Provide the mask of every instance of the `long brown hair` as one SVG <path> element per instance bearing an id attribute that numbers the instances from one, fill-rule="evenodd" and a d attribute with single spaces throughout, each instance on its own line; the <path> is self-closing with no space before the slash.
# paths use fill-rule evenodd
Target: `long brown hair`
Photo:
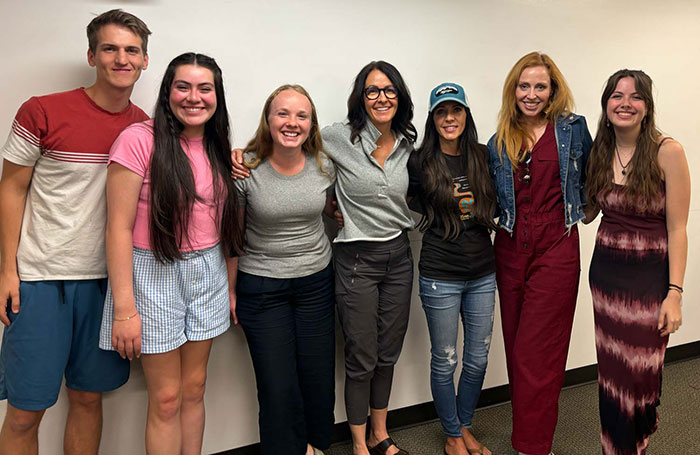
<path id="1" fill-rule="evenodd" d="M 255 168 L 263 159 L 271 154 L 273 149 L 273 145 L 268 118 L 271 104 L 275 97 L 285 90 L 293 90 L 305 96 L 309 101 L 312 109 L 311 116 L 312 123 L 308 139 L 302 145 L 302 150 L 306 155 L 314 157 L 320 169 L 324 170 L 322 158 L 322 154 L 324 154 L 321 134 L 315 106 L 309 94 L 301 85 L 293 84 L 284 84 L 276 89 L 270 94 L 265 102 L 262 112 L 259 125 L 255 135 L 248 143 L 243 152 L 251 152 L 256 156 L 251 160 L 244 161 L 244 165 L 250 168 Z"/>
<path id="2" fill-rule="evenodd" d="M 499 112 L 496 136 L 496 145 L 501 163 L 503 159 L 504 148 L 513 168 L 517 168 L 518 163 L 522 158 L 522 146 L 529 140 L 534 142 L 524 123 L 522 114 L 517 106 L 515 91 L 522 72 L 529 67 L 541 66 L 545 67 L 550 77 L 552 90 L 548 104 L 543 111 L 546 119 L 549 123 L 555 123 L 560 116 L 567 115 L 573 111 L 574 105 L 573 97 L 564 77 L 554 62 L 548 55 L 538 52 L 531 52 L 519 59 L 507 75 L 503 89 L 501 108 Z"/>
<path id="3" fill-rule="evenodd" d="M 202 202 L 202 198 L 197 194 L 191 164 L 181 145 L 181 134 L 184 128 L 171 109 L 169 99 L 177 68 L 183 65 L 193 65 L 209 69 L 213 74 L 217 104 L 215 112 L 205 124 L 203 143 L 212 172 L 214 200 L 218 207 L 217 224 L 220 241 L 226 256 L 232 256 L 241 251 L 244 244 L 244 237 L 238 218 L 238 205 L 237 192 L 230 177 L 232 168 L 230 140 L 230 131 L 221 70 L 214 59 L 205 55 L 189 52 L 181 55 L 172 60 L 166 69 L 161 85 L 155 109 L 153 128 L 154 132 L 154 146 L 150 164 L 151 189 L 150 196 L 150 236 L 153 254 L 160 262 L 167 263 L 184 258 L 179 248 L 190 245 L 188 233 L 194 201 Z"/>
<path id="4" fill-rule="evenodd" d="M 607 81 L 601 99 L 602 112 L 598 125 L 597 133 L 593 144 L 587 166 L 587 180 L 586 185 L 587 201 L 596 208 L 600 208 L 598 196 L 602 198 L 614 188 L 613 161 L 615 157 L 616 138 L 614 129 L 607 116 L 607 103 L 622 78 L 632 77 L 635 83 L 635 90 L 645 103 L 647 113 L 641 124 L 641 129 L 636 141 L 635 149 L 626 178 L 626 184 L 623 192 L 626 203 L 643 211 L 656 201 L 663 187 L 662 173 L 657 160 L 659 147 L 658 141 L 662 134 L 657 128 L 655 122 L 655 109 L 653 97 L 653 82 L 647 74 L 640 70 L 622 69 L 613 74 Z"/>
<path id="5" fill-rule="evenodd" d="M 455 240 L 459 235 L 461 222 L 455 206 L 452 176 L 440 147 L 439 136 L 434 120 L 435 108 L 427 117 L 424 136 L 421 146 L 410 156 L 421 173 L 423 191 L 418 196 L 426 212 L 417 227 L 424 233 L 437 219 L 446 229 L 442 240 Z M 465 129 L 457 140 L 461 159 L 467 171 L 467 180 L 474 195 L 475 204 L 471 208 L 475 221 L 491 229 L 496 229 L 493 217 L 496 205 L 496 191 L 489 173 L 488 162 L 488 149 L 478 142 L 477 130 L 469 108 L 465 108 L 466 116 Z"/>

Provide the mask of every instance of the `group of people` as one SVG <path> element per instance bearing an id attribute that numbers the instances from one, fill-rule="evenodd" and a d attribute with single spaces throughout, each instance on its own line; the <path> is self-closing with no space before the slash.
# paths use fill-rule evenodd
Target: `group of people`
<path id="1" fill-rule="evenodd" d="M 240 323 L 248 343 L 258 389 L 261 454 L 320 455 L 330 444 L 334 420 L 335 308 L 345 340 L 345 403 L 355 455 L 407 454 L 388 434 L 386 419 L 395 367 L 407 329 L 414 271 L 407 231 L 415 227 L 411 209 L 421 215 L 418 227 L 423 233 L 417 281 L 431 342 L 430 386 L 446 439 L 445 455 L 492 454 L 470 431 L 487 364 L 498 287 L 513 414 L 512 446 L 520 455 L 550 454 L 572 326 L 580 273 L 578 222 L 588 223 L 603 211 L 590 271 L 598 361 L 602 451 L 607 455 L 643 454 L 656 426 L 664 353 L 669 334 L 679 329 L 686 257 L 690 180 L 683 148 L 656 128 L 651 79 L 643 71 L 620 70 L 609 78 L 601 99 L 602 113 L 594 141 L 583 117 L 573 113 L 573 96 L 562 74 L 549 56 L 534 51 L 519 59 L 506 78 L 496 132 L 486 145 L 480 144 L 464 88 L 448 81 L 432 90 L 422 143 L 418 147 L 410 92 L 398 69 L 383 60 L 369 63 L 356 76 L 348 102 L 347 121 L 320 128 L 313 99 L 300 85 L 283 85 L 272 92 L 264 104 L 258 129 L 244 150 L 231 152 L 228 117 L 221 70 L 212 57 L 188 52 L 173 59 L 165 71 L 152 119 L 129 101 L 133 86 L 148 63 L 148 28 L 140 19 L 118 9 L 98 15 L 88 26 L 88 63 L 97 69 L 93 86 L 30 99 L 19 110 L 4 148 L 0 195 L 0 300 L 0 319 L 6 325 L 0 356 L 0 397 L 9 400 L 0 436 L 0 454 L 37 453 L 40 418 L 56 402 L 64 374 L 70 403 L 64 441 L 65 453 L 98 453 L 101 428 L 101 394 L 127 382 L 130 360 L 140 356 L 148 389 L 146 451 L 155 454 L 200 454 L 204 433 L 206 369 L 213 338 Z M 460 320 L 463 327 L 462 366 L 456 393 L 454 383 Z M 337 219 L 340 228 L 331 245 L 322 215 Z"/>

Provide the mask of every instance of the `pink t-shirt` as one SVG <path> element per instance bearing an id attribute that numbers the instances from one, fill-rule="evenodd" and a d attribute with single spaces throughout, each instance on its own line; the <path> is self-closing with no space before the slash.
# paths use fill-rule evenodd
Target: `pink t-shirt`
<path id="1" fill-rule="evenodd" d="M 150 159 L 154 144 L 152 119 L 148 121 L 134 124 L 125 129 L 114 142 L 110 151 L 109 163 L 116 162 L 144 178 L 139 197 L 133 231 L 133 245 L 140 248 L 151 249 L 149 224 L 150 218 Z M 213 200 L 213 180 L 209 161 L 203 146 L 203 138 L 183 138 L 181 140 L 182 147 L 189 159 L 194 177 L 196 192 L 204 202 L 195 201 L 191 212 L 188 231 L 189 244 L 184 238 L 179 249 L 183 251 L 199 250 L 218 244 L 220 237 L 216 221 L 218 209 Z"/>

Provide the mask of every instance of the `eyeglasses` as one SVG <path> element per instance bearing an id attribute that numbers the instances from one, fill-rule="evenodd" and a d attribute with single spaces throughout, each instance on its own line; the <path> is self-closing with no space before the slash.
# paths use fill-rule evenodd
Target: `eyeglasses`
<path id="1" fill-rule="evenodd" d="M 387 86 L 382 88 L 372 85 L 365 88 L 363 92 L 366 98 L 370 100 L 375 100 L 379 98 L 382 91 L 387 99 L 394 99 L 398 97 L 398 92 L 396 88 L 392 85 Z"/>
<path id="2" fill-rule="evenodd" d="M 526 184 L 531 182 L 531 176 L 529 167 L 532 159 L 531 153 L 528 149 L 523 157 L 522 164 L 524 164 L 525 168 L 518 172 L 518 177 L 519 181 Z"/>

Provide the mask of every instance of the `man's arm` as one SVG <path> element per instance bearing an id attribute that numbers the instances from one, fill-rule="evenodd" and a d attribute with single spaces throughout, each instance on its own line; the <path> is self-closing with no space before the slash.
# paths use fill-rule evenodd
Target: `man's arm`
<path id="1" fill-rule="evenodd" d="M 16 257 L 19 243 L 22 222 L 27 194 L 33 171 L 33 166 L 23 166 L 4 160 L 0 182 L 0 321 L 6 325 L 10 324 L 6 311 L 7 302 L 11 298 L 12 312 L 17 314 L 20 308 L 19 281 Z"/>

